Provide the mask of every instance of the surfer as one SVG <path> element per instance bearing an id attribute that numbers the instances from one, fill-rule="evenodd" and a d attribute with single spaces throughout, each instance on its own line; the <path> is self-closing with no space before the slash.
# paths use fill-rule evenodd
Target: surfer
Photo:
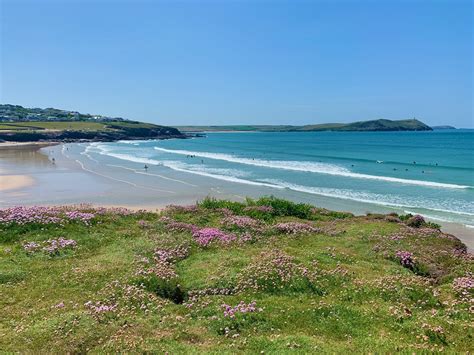
<path id="1" fill-rule="evenodd" d="M 148 167 L 145 163 L 144 169 L 146 170 L 144 171 L 147 171 Z"/>

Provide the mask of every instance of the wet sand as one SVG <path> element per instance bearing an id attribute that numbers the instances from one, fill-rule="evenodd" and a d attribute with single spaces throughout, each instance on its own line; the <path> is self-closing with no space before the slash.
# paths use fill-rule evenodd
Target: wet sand
<path id="1" fill-rule="evenodd" d="M 17 205 L 51 205 L 89 203 L 99 206 L 120 206 L 135 209 L 156 210 L 170 204 L 191 204 L 208 196 L 239 201 L 245 201 L 246 196 L 254 198 L 265 195 L 272 195 L 300 202 L 304 202 L 337 211 L 348 211 L 360 215 L 370 212 L 389 213 L 393 210 L 381 208 L 374 210 L 372 205 L 361 203 L 349 205 L 347 201 L 322 196 L 311 200 L 306 195 L 284 189 L 278 190 L 261 186 L 255 186 L 217 180 L 211 178 L 174 171 L 162 166 L 154 166 L 145 171 L 142 165 L 137 164 L 132 167 L 115 160 L 100 162 L 84 153 L 84 145 L 76 143 L 42 147 L 37 145 L 24 145 L 0 149 L 0 184 L 6 187 L 0 189 L 0 206 L 5 207 Z M 458 236 L 470 249 L 474 251 L 474 230 L 458 224 L 433 221 L 442 225 L 442 231 Z"/>
<path id="2" fill-rule="evenodd" d="M 38 149 L 44 147 L 51 146 L 59 144 L 60 143 L 54 142 L 1 142 L 0 145 L 0 149 Z"/>
<path id="3" fill-rule="evenodd" d="M 35 180 L 31 177 L 26 175 L 5 175 L 1 170 L 0 173 L 0 191 L 6 191 L 20 189 L 29 186 L 33 185 L 34 181 Z"/>

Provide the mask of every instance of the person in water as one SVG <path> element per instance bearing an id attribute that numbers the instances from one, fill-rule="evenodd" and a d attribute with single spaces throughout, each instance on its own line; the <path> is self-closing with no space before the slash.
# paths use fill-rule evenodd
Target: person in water
<path id="1" fill-rule="evenodd" d="M 148 167 L 145 163 L 144 169 L 146 170 L 144 171 L 147 171 Z"/>

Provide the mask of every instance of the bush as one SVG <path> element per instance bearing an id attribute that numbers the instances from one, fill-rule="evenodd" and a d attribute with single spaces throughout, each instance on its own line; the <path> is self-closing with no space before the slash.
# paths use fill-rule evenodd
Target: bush
<path id="1" fill-rule="evenodd" d="M 198 202 L 197 205 L 202 208 L 214 210 L 219 209 L 227 209 L 232 211 L 237 214 L 240 214 L 245 206 L 244 204 L 227 200 L 219 200 L 215 198 L 209 196 Z"/>
<path id="2" fill-rule="evenodd" d="M 407 225 L 411 227 L 418 228 L 425 225 L 426 223 L 423 217 L 419 215 L 415 215 L 415 216 L 409 218 L 406 222 Z"/>
<path id="3" fill-rule="evenodd" d="M 273 208 L 273 215 L 280 216 L 290 216 L 305 219 L 310 219 L 312 215 L 312 208 L 314 207 L 308 204 L 300 203 L 296 203 L 282 199 L 271 196 L 267 197 L 262 197 L 252 203 L 258 206 L 268 206 Z"/>

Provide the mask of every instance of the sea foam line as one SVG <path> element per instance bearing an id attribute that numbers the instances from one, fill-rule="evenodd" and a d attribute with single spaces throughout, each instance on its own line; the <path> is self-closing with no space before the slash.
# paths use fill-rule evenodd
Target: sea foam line
<path id="1" fill-rule="evenodd" d="M 121 165 L 107 164 L 107 166 L 121 168 L 127 170 L 132 171 L 137 174 L 140 174 L 149 176 L 153 176 L 158 177 L 163 179 L 180 183 L 193 187 L 197 187 L 198 186 L 181 180 L 170 178 L 159 174 L 155 174 L 139 171 L 135 169 L 122 166 Z"/>
<path id="2" fill-rule="evenodd" d="M 82 169 L 96 175 L 112 180 L 124 183 L 133 186 L 133 187 L 146 189 L 169 193 L 174 194 L 175 192 L 173 191 L 163 190 L 145 186 L 143 186 L 124 180 L 119 179 L 106 175 L 97 172 L 90 169 L 86 168 L 82 162 L 76 159 L 75 161 L 80 165 Z"/>
<path id="3" fill-rule="evenodd" d="M 385 201 L 376 198 L 379 194 L 365 193 L 366 198 L 360 196 L 365 194 L 356 191 L 336 189 L 332 188 L 322 188 L 305 186 L 287 183 L 277 180 L 268 179 L 267 182 L 289 189 L 295 191 L 318 195 L 329 197 L 366 203 L 375 204 L 382 206 L 399 208 L 403 209 L 407 209 L 411 208 L 429 210 L 435 212 L 449 213 L 459 215 L 474 216 L 474 213 L 469 213 L 469 212 L 430 207 L 411 205 L 400 203 Z M 380 197 L 385 197 L 381 195 Z"/>
<path id="4" fill-rule="evenodd" d="M 159 165 L 164 166 L 177 171 L 203 176 L 225 181 L 257 186 L 263 186 L 280 189 L 284 188 L 275 185 L 263 182 L 257 182 L 250 180 L 243 179 L 231 176 L 207 173 L 208 172 L 187 169 L 183 166 L 186 164 L 180 164 L 179 162 L 163 161 L 158 161 L 153 159 L 136 157 L 125 154 L 112 153 L 108 152 L 99 153 L 101 154 L 111 156 L 119 159 L 124 160 L 155 165 Z"/>
<path id="5" fill-rule="evenodd" d="M 463 189 L 470 188 L 470 186 L 419 180 L 406 179 L 393 177 L 372 175 L 352 172 L 345 168 L 333 164 L 329 164 L 303 161 L 279 161 L 243 158 L 231 155 L 220 153 L 199 152 L 183 150 L 174 150 L 158 147 L 154 147 L 155 150 L 173 154 L 186 155 L 192 155 L 217 160 L 222 160 L 230 162 L 255 166 L 296 171 L 309 172 L 323 174 L 361 179 L 375 180 L 389 182 L 429 187 L 440 188 Z"/>

